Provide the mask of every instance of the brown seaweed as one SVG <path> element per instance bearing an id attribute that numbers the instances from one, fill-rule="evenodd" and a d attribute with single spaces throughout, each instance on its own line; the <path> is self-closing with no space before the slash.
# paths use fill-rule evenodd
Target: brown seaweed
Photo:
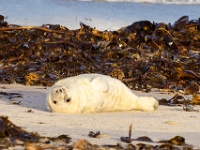
<path id="1" fill-rule="evenodd" d="M 193 146 L 186 144 L 184 138 L 180 136 L 177 136 L 171 139 L 157 142 L 150 139 L 150 138 L 145 136 L 136 138 L 136 139 L 139 143 L 135 145 L 131 143 L 132 139 L 131 140 L 132 126 L 129 127 L 129 137 L 130 141 L 125 145 L 115 144 L 117 145 L 95 145 L 86 140 L 82 139 L 78 139 L 78 140 L 71 143 L 72 139 L 68 136 L 63 134 L 57 137 L 43 137 L 38 134 L 39 133 L 34 133 L 28 132 L 19 127 L 14 124 L 5 116 L 0 116 L 0 149 L 26 149 L 28 150 L 33 149 L 37 150 L 48 149 L 60 149 L 67 150 L 65 149 L 74 150 L 91 150 L 114 149 L 118 150 L 119 148 L 120 150 L 127 149 L 145 149 L 149 150 L 166 149 L 193 149 Z M 143 143 L 144 142 L 154 143 L 155 144 L 151 144 Z M 100 132 L 95 133 L 100 135 Z M 126 142 L 128 141 L 123 141 Z"/>
<path id="2" fill-rule="evenodd" d="M 112 76 L 119 79 L 132 89 L 136 90 L 151 91 L 151 88 L 169 89 L 176 91 L 180 89 L 184 90 L 186 94 L 191 94 L 192 89 L 188 84 L 195 83 L 195 87 L 199 86 L 200 82 L 200 24 L 199 20 L 189 20 L 189 16 L 184 16 L 179 19 L 173 24 L 158 23 L 147 21 L 139 21 L 115 31 L 100 31 L 83 23 L 80 24 L 80 28 L 76 30 L 70 30 L 66 27 L 56 24 L 45 24 L 41 26 L 22 26 L 10 24 L 4 21 L 4 17 L 0 15 L 0 63 L 1 67 L 0 74 L 0 83 L 18 83 L 28 85 L 39 85 L 50 86 L 60 79 L 84 73 L 98 73 Z M 195 93 L 199 95 L 199 89 L 195 88 Z"/>
<path id="3" fill-rule="evenodd" d="M 121 137 L 120 140 L 127 143 L 131 143 L 132 141 L 132 137 L 131 139 L 132 133 L 132 123 L 129 127 L 129 130 L 128 137 Z"/>
<path id="4" fill-rule="evenodd" d="M 92 131 L 90 131 L 88 135 L 88 136 L 92 138 L 96 138 L 100 135 L 100 131 L 97 131 L 96 133 Z"/>
<path id="5" fill-rule="evenodd" d="M 22 94 L 18 93 L 9 93 L 0 91 L 0 98 L 2 94 L 2 96 L 4 96 L 9 99 L 20 98 L 22 97 Z"/>
<path id="6" fill-rule="evenodd" d="M 61 135 L 57 137 L 43 137 L 38 134 L 39 133 L 34 133 L 28 132 L 19 127 L 14 124 L 5 116 L 0 116 L 0 149 L 7 149 L 10 147 L 21 146 L 26 148 L 24 149 L 30 149 L 31 147 L 45 149 L 49 147 L 50 148 L 54 147 L 55 148 L 61 147 L 68 146 L 71 140 L 71 138 L 66 135 Z"/>

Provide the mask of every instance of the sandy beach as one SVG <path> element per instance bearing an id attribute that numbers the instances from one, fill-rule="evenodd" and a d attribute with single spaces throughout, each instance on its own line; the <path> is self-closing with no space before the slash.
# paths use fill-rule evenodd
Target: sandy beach
<path id="1" fill-rule="evenodd" d="M 200 117 L 199 112 L 187 112 L 183 111 L 182 107 L 175 107 L 159 106 L 158 110 L 151 112 L 142 112 L 138 111 L 130 112 L 94 113 L 96 114 L 75 114 L 71 115 L 67 114 L 61 114 L 51 113 L 46 110 L 45 100 L 46 94 L 48 88 L 39 86 L 26 86 L 18 84 L 12 84 L 8 85 L 1 85 L 0 90 L 7 93 L 18 93 L 19 95 L 6 96 L 1 94 L 0 99 L 0 115 L 8 116 L 11 121 L 15 124 L 30 132 L 38 132 L 40 135 L 54 137 L 64 134 L 71 136 L 73 141 L 80 139 L 86 139 L 92 143 L 98 145 L 123 143 L 120 141 L 120 137 L 127 136 L 130 124 L 133 124 L 132 134 L 132 138 L 135 138 L 143 136 L 147 136 L 154 141 L 164 140 L 168 140 L 176 136 L 183 136 L 185 139 L 187 144 L 194 145 L 196 149 L 200 148 L 200 142 L 199 144 L 200 134 L 199 126 L 200 124 Z M 136 91 L 136 95 L 154 95 L 157 99 L 164 98 L 170 99 L 175 93 L 169 93 L 157 92 L 143 93 Z M 95 132 L 99 131 L 103 134 L 107 136 L 103 138 L 89 138 L 87 134 L 91 131 Z M 200 107 L 194 107 L 199 110 Z"/>
<path id="2" fill-rule="evenodd" d="M 134 111 L 130 112 L 115 112 L 84 114 L 59 114 L 48 112 L 46 108 L 46 94 L 49 87 L 37 86 L 27 86 L 19 84 L 0 84 L 0 91 L 0 116 L 8 116 L 10 121 L 28 132 L 38 132 L 41 136 L 56 137 L 62 134 L 65 134 L 72 138 L 72 142 L 82 139 L 86 139 L 93 144 L 102 145 L 116 145 L 117 143 L 124 144 L 119 138 L 128 136 L 129 127 L 132 123 L 132 138 L 135 139 L 142 136 L 146 136 L 152 139 L 153 141 L 168 140 L 176 136 L 183 136 L 187 145 L 194 145 L 194 149 L 200 149 L 200 112 L 187 112 L 183 110 L 182 106 L 159 106 L 157 111 L 149 112 Z M 70 29 L 76 29 L 80 28 L 80 21 L 92 27 L 95 27 L 99 30 L 116 30 L 120 28 L 131 24 L 136 21 L 146 20 L 158 22 L 173 23 L 183 15 L 187 15 L 191 19 L 198 19 L 200 12 L 199 5 L 181 5 L 170 4 L 170 5 L 142 3 L 113 3 L 103 2 L 61 1 L 50 0 L 38 1 L 32 0 L 28 1 L 20 0 L 2 0 L 0 3 L 0 15 L 5 15 L 5 20 L 12 24 L 38 26 L 45 24 L 59 24 L 65 26 Z M 133 92 L 140 96 L 144 95 L 153 96 L 159 100 L 160 98 L 170 99 L 176 94 L 172 92 L 170 93 L 154 89 L 148 93 L 136 91 Z M 91 138 L 87 135 L 90 131 L 99 132 L 105 136 L 98 138 Z M 194 68 L 192 73 L 198 72 L 195 75 L 190 78 L 199 77 L 198 70 Z M 199 51 L 196 51 L 193 58 L 190 60 L 195 60 Z M 195 106 L 195 110 L 200 110 L 200 106 Z M 132 141 L 133 144 L 138 143 L 137 141 Z M 7 77 L 5 80 L 12 82 Z M 186 97 L 191 100 L 191 95 Z M 21 76 L 17 76 L 16 79 L 20 79 Z M 3 57 L 6 61 L 7 56 Z M 50 79 L 53 75 L 49 74 Z M 197 37 L 197 45 L 199 39 Z M 20 71 L 17 73 L 21 75 Z M 13 59 L 7 58 L 12 61 Z M 23 56 L 27 58 L 29 56 Z"/>

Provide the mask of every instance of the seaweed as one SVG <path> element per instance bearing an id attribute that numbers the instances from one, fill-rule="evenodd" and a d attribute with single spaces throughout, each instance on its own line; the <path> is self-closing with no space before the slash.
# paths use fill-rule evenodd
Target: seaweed
<path id="1" fill-rule="evenodd" d="M 115 31 L 100 31 L 80 22 L 80 29 L 72 30 L 58 24 L 45 24 L 41 26 L 22 26 L 10 24 L 4 21 L 5 17 L 1 15 L 0 20 L 0 83 L 18 83 L 28 85 L 37 85 L 50 86 L 60 79 L 85 73 L 97 73 L 109 75 L 122 81 L 133 90 L 142 90 L 148 92 L 153 88 L 166 89 L 178 91 L 180 89 L 184 90 L 185 94 L 199 94 L 200 74 L 200 24 L 199 19 L 193 20 L 189 20 L 189 16 L 184 16 L 177 20 L 174 24 L 158 23 L 147 21 L 139 21 Z M 195 83 L 195 90 L 191 93 L 192 89 L 189 85 Z"/>
<path id="2" fill-rule="evenodd" d="M 72 138 L 71 138 L 67 135 L 63 134 L 59 136 L 55 137 L 46 137 L 42 136 L 41 137 L 39 133 L 34 133 L 26 131 L 12 123 L 6 116 L 0 116 L 0 149 L 8 149 L 12 148 L 17 149 L 28 149 L 26 150 L 33 149 L 39 150 L 46 149 L 61 149 L 66 150 L 64 149 L 75 150 L 89 150 L 112 149 L 120 150 L 127 149 L 144 149 L 151 150 L 156 149 L 154 150 L 161 149 L 193 149 L 193 146 L 185 143 L 185 139 L 184 138 L 180 136 L 176 136 L 168 140 L 156 141 L 151 140 L 149 137 L 145 136 L 139 137 L 135 139 L 131 139 L 132 129 L 132 125 L 130 125 L 129 130 L 128 137 L 122 138 L 120 139 L 128 144 L 124 145 L 120 144 L 119 143 L 115 145 L 95 145 L 84 139 L 79 139 L 72 142 Z M 100 135 L 100 131 L 94 133 L 92 130 L 89 134 L 90 137 L 95 138 Z M 134 145 L 131 141 L 137 141 L 138 143 Z"/>
<path id="3" fill-rule="evenodd" d="M 56 148 L 64 146 L 66 146 L 71 142 L 71 138 L 69 136 L 65 135 L 61 135 L 57 137 L 44 137 L 40 136 L 36 131 L 36 133 L 28 132 L 19 127 L 14 124 L 5 116 L 0 116 L 0 149 L 7 149 L 10 147 L 20 146 L 25 148 L 25 149 L 38 148 L 42 149 L 51 148 Z"/>

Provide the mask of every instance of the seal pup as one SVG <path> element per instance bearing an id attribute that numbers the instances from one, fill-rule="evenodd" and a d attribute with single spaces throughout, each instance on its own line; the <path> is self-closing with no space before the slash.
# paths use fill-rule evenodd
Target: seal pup
<path id="1" fill-rule="evenodd" d="M 106 112 L 113 111 L 130 111 L 134 110 L 147 111 L 151 111 L 156 110 L 159 104 L 157 100 L 153 97 L 139 97 L 132 92 L 126 85 L 119 80 L 106 75 L 96 74 L 84 74 L 76 76 L 66 78 L 58 81 L 51 87 L 47 94 L 46 105 L 47 103 L 47 108 L 50 112 L 65 113 L 69 114 L 78 113 Z"/>

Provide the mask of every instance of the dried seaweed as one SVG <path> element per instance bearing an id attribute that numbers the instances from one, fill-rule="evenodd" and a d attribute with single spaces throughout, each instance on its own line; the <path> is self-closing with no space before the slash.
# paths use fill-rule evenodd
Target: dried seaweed
<path id="1" fill-rule="evenodd" d="M 7 117 L 3 116 L 0 116 L 0 138 L 2 142 L 0 144 L 0 149 L 7 148 L 7 146 L 13 146 L 18 145 L 17 141 L 21 141 L 20 144 L 21 145 L 22 145 L 26 142 L 35 142 L 39 140 L 39 135 L 35 133 L 31 133 L 27 132 L 19 127 L 15 125 L 10 121 L 9 121 Z"/>
<path id="2" fill-rule="evenodd" d="M 189 105 L 185 105 L 184 107 L 183 105 L 183 110 L 189 112 L 199 112 L 199 110 L 196 110 L 193 106 Z"/>
<path id="3" fill-rule="evenodd" d="M 125 149 L 145 149 L 149 150 L 164 149 L 183 149 L 192 149 L 192 146 L 185 143 L 185 139 L 184 138 L 180 136 L 176 136 L 168 140 L 156 141 L 154 141 L 150 138 L 146 136 L 139 137 L 135 139 L 131 138 L 132 130 L 132 123 L 129 128 L 129 130 L 128 137 L 122 137 L 120 138 L 122 142 L 124 142 L 129 143 Z M 141 142 L 139 143 L 135 145 L 131 144 L 132 141 L 136 141 Z M 116 145 L 115 148 L 118 149 L 123 149 L 120 145 Z M 145 143 L 140 143 L 142 142 L 155 143 L 154 145 L 149 144 Z M 111 147 L 110 145 L 108 146 L 108 145 L 106 146 Z M 160 143 L 162 144 L 157 144 Z M 114 147 L 113 145 L 112 148 Z"/>
<path id="4" fill-rule="evenodd" d="M 92 131 L 90 131 L 88 135 L 88 136 L 92 138 L 96 138 L 100 135 L 100 131 L 97 131 L 96 133 Z"/>
<path id="5" fill-rule="evenodd" d="M 10 147 L 19 146 L 25 147 L 25 149 L 28 149 L 32 147 L 36 148 L 37 147 L 43 149 L 46 147 L 53 148 L 51 147 L 58 148 L 60 145 L 61 149 L 63 146 L 68 146 L 71 140 L 71 138 L 66 135 L 61 135 L 57 137 L 53 138 L 49 137 L 43 137 L 41 136 L 37 133 L 31 133 L 26 131 L 12 123 L 6 116 L 0 116 L 0 149 L 6 149 Z"/>
<path id="6" fill-rule="evenodd" d="M 144 149 L 151 150 L 156 149 L 154 150 L 161 149 L 193 149 L 193 146 L 186 144 L 184 138 L 180 136 L 177 136 L 169 140 L 161 141 L 156 142 L 145 136 L 136 138 L 137 139 L 131 139 L 132 127 L 130 124 L 129 131 L 129 138 L 131 141 L 129 141 L 127 145 L 119 145 L 121 144 L 113 145 L 96 145 L 92 144 L 88 141 L 83 139 L 78 140 L 73 143 L 71 143 L 71 139 L 69 136 L 65 135 L 64 134 L 57 137 L 43 137 L 41 136 L 37 133 L 31 133 L 26 131 L 12 123 L 8 118 L 4 116 L 0 116 L 0 149 L 9 149 L 14 147 L 14 149 L 27 149 L 28 150 L 33 149 L 37 150 L 48 149 L 60 149 L 67 150 L 65 149 L 74 150 L 99 150 L 110 149 L 114 150 L 133 149 Z M 133 140 L 140 142 L 140 143 L 133 145 L 131 142 Z M 141 143 L 144 142 L 154 143 L 153 145 L 145 143 Z M 100 135 L 100 132 L 96 132 L 95 135 Z M 93 136 L 94 132 L 91 131 Z M 16 146 L 20 146 L 20 148 L 19 147 L 17 148 Z M 128 141 L 123 141 L 126 142 Z"/>
<path id="7" fill-rule="evenodd" d="M 200 105 L 200 96 L 198 95 L 194 95 L 192 101 L 191 100 L 190 104 L 195 105 Z"/>
<path id="8" fill-rule="evenodd" d="M 60 25 L 45 24 L 39 27 L 12 25 L 4 21 L 4 17 L 0 16 L 0 63 L 1 67 L 0 74 L 0 83 L 19 83 L 29 85 L 42 85 L 49 86 L 59 79 L 85 73 L 98 73 L 110 75 L 123 81 L 131 88 L 137 90 L 144 90 L 148 91 L 152 88 L 172 89 L 176 90 L 181 88 L 185 89 L 190 82 L 195 82 L 198 86 L 200 83 L 200 24 L 199 20 L 189 20 L 189 16 L 184 16 L 178 20 L 173 25 L 162 23 L 156 23 L 148 21 L 142 21 L 136 22 L 129 26 L 120 29 L 116 31 L 100 31 L 81 22 L 80 29 L 75 30 L 71 30 Z"/>
<path id="9" fill-rule="evenodd" d="M 21 98 L 22 98 L 22 94 L 18 93 L 9 93 L 0 91 L 0 98 L 1 96 L 1 95 L 7 97 L 8 99 Z"/>
<path id="10" fill-rule="evenodd" d="M 123 137 L 119 138 L 122 139 L 120 140 L 127 143 L 131 143 L 132 141 L 132 137 L 131 139 L 132 133 L 132 123 L 129 127 L 129 132 L 128 137 Z"/>

